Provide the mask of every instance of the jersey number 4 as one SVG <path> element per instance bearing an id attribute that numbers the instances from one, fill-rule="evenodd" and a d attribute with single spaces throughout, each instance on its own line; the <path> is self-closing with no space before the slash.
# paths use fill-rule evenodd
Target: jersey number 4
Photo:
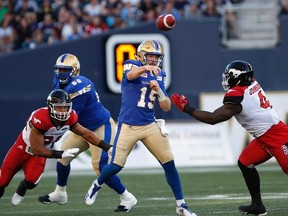
<path id="1" fill-rule="evenodd" d="M 272 108 L 272 106 L 269 101 L 266 97 L 262 92 L 261 89 L 258 93 L 258 96 L 260 100 L 260 106 L 265 109 L 269 108 L 268 107 Z"/>

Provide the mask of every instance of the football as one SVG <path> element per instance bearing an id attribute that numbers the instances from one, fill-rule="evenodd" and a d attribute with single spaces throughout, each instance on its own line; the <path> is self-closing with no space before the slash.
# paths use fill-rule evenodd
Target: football
<path id="1" fill-rule="evenodd" d="M 157 19 L 156 22 L 156 26 L 159 30 L 164 31 L 168 31 L 174 28 L 176 24 L 176 22 L 175 17 L 171 14 L 162 14 L 164 15 L 160 15 Z"/>

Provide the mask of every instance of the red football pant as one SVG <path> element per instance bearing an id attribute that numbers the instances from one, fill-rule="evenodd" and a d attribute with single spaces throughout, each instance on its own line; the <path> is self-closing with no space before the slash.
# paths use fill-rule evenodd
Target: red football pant
<path id="1" fill-rule="evenodd" d="M 288 175 L 288 126 L 282 122 L 278 124 L 273 126 L 263 135 L 251 141 L 243 151 L 239 157 L 240 162 L 247 167 L 251 165 L 257 165 L 262 163 L 268 160 L 273 156 L 274 156 L 284 172 Z"/>
<path id="2" fill-rule="evenodd" d="M 43 174 L 46 162 L 46 158 L 41 157 L 37 157 L 29 154 L 25 151 L 26 145 L 22 138 L 21 132 L 15 143 L 10 149 L 6 155 L 1 167 L 0 180 L 0 187 L 7 187 L 15 174 L 22 168 L 24 172 L 25 180 L 36 184 L 39 182 Z"/>

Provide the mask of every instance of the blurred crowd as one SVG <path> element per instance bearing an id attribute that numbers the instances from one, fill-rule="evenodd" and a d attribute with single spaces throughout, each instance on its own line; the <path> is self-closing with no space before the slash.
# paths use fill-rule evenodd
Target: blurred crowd
<path id="1" fill-rule="evenodd" d="M 15 50 L 24 49 L 33 49 L 45 45 L 59 43 L 63 41 L 75 40 L 106 32 L 112 29 L 132 27 L 142 22 L 151 22 L 156 20 L 159 15 L 166 13 L 172 13 L 177 20 L 182 19 L 205 17 L 221 17 L 221 7 L 228 2 L 231 3 L 238 3 L 244 0 L 0 0 L 0 53 L 10 53 Z M 282 0 L 284 3 L 288 0 Z"/>

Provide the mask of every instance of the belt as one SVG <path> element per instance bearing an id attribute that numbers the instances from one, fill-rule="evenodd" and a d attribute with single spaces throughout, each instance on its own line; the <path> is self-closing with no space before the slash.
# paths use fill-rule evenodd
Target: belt
<path id="1" fill-rule="evenodd" d="M 32 150 L 30 146 L 26 145 L 25 152 L 31 155 L 33 155 Z"/>

